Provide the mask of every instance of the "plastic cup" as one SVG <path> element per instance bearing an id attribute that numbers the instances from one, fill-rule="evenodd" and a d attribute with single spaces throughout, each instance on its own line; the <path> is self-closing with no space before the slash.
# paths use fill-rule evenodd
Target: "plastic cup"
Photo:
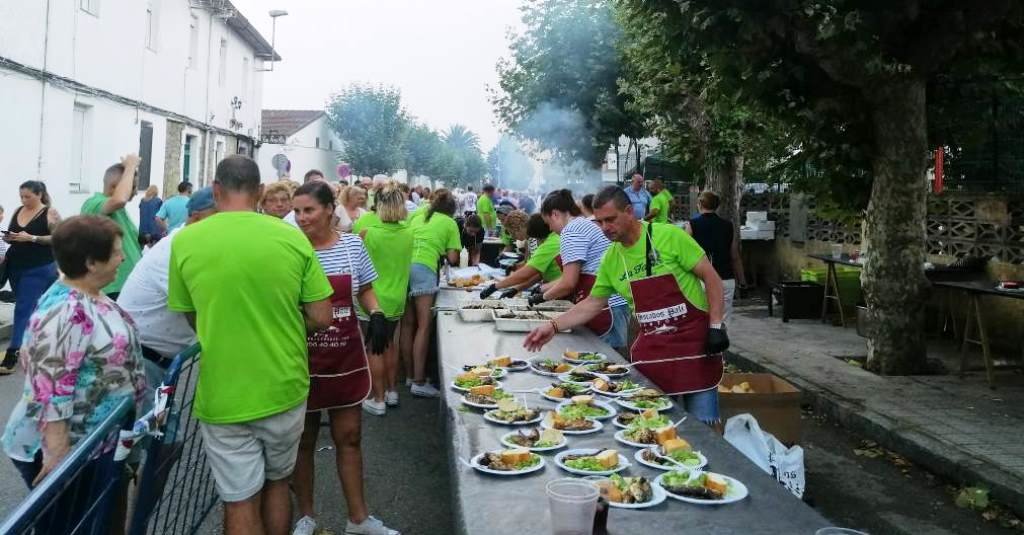
<path id="1" fill-rule="evenodd" d="M 820 529 L 815 532 L 815 535 L 869 535 L 868 533 L 847 528 L 833 527 L 826 527 Z"/>
<path id="2" fill-rule="evenodd" d="M 546 491 L 549 501 L 552 535 L 591 535 L 592 533 L 597 501 L 599 494 L 599 489 L 593 482 L 574 478 L 564 478 L 547 482 Z"/>
<path id="3" fill-rule="evenodd" d="M 841 259 L 842 257 L 843 249 L 841 244 L 832 244 L 831 249 L 831 255 L 833 259 Z"/>

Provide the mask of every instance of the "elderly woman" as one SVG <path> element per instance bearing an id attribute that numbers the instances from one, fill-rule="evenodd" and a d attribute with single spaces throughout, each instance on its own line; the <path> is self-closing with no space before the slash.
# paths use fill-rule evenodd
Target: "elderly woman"
<path id="1" fill-rule="evenodd" d="M 98 216 L 75 216 L 59 224 L 52 234 L 53 252 L 62 275 L 40 298 L 36 310 L 31 316 L 21 349 L 21 359 L 25 374 L 25 384 L 21 398 L 10 415 L 2 439 L 3 450 L 10 457 L 26 484 L 31 487 L 43 480 L 61 461 L 75 444 L 88 435 L 124 399 L 132 400 L 137 410 L 141 410 L 146 381 L 141 362 L 141 350 L 134 325 L 126 313 L 102 292 L 102 288 L 114 280 L 123 258 L 121 229 L 110 218 Z M 56 507 L 63 517 L 74 517 L 76 512 Z M 111 440 L 102 451 L 109 452 L 117 445 Z M 86 470 L 96 469 L 93 463 Z"/>
<path id="2" fill-rule="evenodd" d="M 292 195 L 293 187 L 288 182 L 280 181 L 269 185 L 265 188 L 264 193 L 260 201 L 260 208 L 263 213 L 269 215 L 279 218 L 283 218 L 292 212 Z"/>
<path id="3" fill-rule="evenodd" d="M 367 211 L 365 207 L 367 202 L 367 193 L 364 188 L 357 186 L 350 186 L 340 193 L 338 200 L 349 222 L 346 229 L 345 219 L 340 212 L 339 217 L 342 221 L 342 230 L 346 232 L 351 231 L 352 225 Z"/>

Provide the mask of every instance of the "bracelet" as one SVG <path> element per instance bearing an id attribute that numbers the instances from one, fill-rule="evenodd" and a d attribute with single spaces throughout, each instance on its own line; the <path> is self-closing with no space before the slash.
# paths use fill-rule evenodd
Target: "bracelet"
<path id="1" fill-rule="evenodd" d="M 560 331 L 559 327 L 556 320 L 553 318 L 549 320 L 553 328 L 556 333 Z"/>

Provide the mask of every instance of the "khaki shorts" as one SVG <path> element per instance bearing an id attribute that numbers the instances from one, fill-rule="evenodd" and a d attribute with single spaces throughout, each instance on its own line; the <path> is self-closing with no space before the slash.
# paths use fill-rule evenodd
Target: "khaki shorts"
<path id="1" fill-rule="evenodd" d="M 305 417 L 305 401 L 298 406 L 281 413 L 253 421 L 235 424 L 212 424 L 200 422 L 205 452 L 214 477 L 219 495 L 224 502 L 236 502 L 245 500 L 260 492 L 266 480 L 275 481 L 289 477 L 293 471 Z"/>

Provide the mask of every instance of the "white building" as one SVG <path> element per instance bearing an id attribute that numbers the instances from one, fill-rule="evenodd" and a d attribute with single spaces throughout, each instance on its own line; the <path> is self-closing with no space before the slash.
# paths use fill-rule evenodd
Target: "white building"
<path id="1" fill-rule="evenodd" d="M 330 127 L 326 113 L 321 110 L 263 110 L 262 115 L 260 136 L 261 142 L 258 161 L 264 182 L 273 182 L 286 177 L 301 183 L 304 175 L 308 171 L 314 169 L 320 170 L 328 180 L 338 180 L 337 168 L 341 159 L 342 142 Z M 272 164 L 275 157 L 282 161 L 278 155 L 283 155 L 290 165 L 281 172 Z"/>
<path id="2" fill-rule="evenodd" d="M 264 61 L 278 59 L 267 42 L 228 0 L 33 0 L 0 2 L 0 109 L 4 127 L 0 131 L 0 160 L 6 165 L 0 181 L 0 201 L 10 215 L 18 202 L 17 184 L 31 178 L 45 181 L 58 210 L 66 216 L 77 214 L 84 199 L 101 189 L 104 170 L 126 153 L 137 152 L 145 159 L 139 175 L 139 191 L 151 184 L 159 185 L 162 195 L 170 194 L 184 178 L 200 186 L 210 183 L 216 163 L 227 154 L 253 154 L 260 127 Z M 128 212 L 137 219 L 137 197 Z"/>

